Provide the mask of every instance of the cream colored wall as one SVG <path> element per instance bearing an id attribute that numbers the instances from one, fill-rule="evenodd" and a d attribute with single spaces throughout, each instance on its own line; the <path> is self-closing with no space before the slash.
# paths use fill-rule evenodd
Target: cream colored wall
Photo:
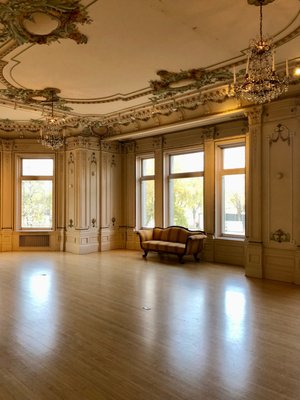
<path id="1" fill-rule="evenodd" d="M 203 255 L 206 260 L 245 266 L 246 276 L 262 277 L 300 284 L 300 137 L 300 104 L 298 98 L 280 100 L 267 105 L 247 108 L 244 119 L 196 129 L 124 142 L 102 142 L 96 137 L 86 137 L 68 138 L 64 149 L 56 153 L 55 229 L 50 233 L 50 248 L 19 248 L 19 236 L 23 233 L 16 230 L 15 211 L 16 204 L 15 159 L 17 153 L 44 153 L 48 150 L 32 139 L 1 140 L 0 168 L 1 211 L 0 251 L 33 250 L 54 250 L 67 251 L 79 254 L 119 248 L 139 249 L 138 237 L 135 232 L 137 227 L 136 212 L 136 157 L 153 153 L 156 163 L 156 180 L 155 184 L 156 200 L 155 218 L 157 225 L 164 225 L 164 156 L 166 152 L 203 148 L 205 153 L 205 229 L 208 235 Z M 215 151 L 217 143 L 231 138 L 244 139 L 246 143 L 246 207 L 247 219 L 245 240 L 231 240 L 218 237 L 216 230 L 215 206 Z"/>
<path id="2" fill-rule="evenodd" d="M 223 141 L 229 138 L 233 138 L 237 140 L 244 140 L 247 129 L 247 122 L 246 118 L 243 120 L 225 123 L 210 127 L 201 128 L 137 140 L 126 144 L 125 148 L 131 150 L 127 150 L 125 159 L 126 167 L 126 176 L 124 181 L 128 183 L 125 209 L 127 232 L 127 242 L 126 247 L 132 249 L 140 249 L 138 238 L 134 231 L 139 228 L 136 218 L 136 193 L 137 181 L 135 164 L 137 157 L 152 154 L 155 159 L 155 224 L 158 226 L 165 226 L 164 215 L 164 206 L 166 199 L 165 185 L 164 158 L 168 152 L 177 151 L 186 151 L 203 149 L 205 153 L 205 181 L 204 179 L 205 213 L 204 228 L 207 233 L 208 237 L 205 244 L 204 254 L 204 258 L 210 261 L 227 262 L 236 265 L 244 265 L 244 257 L 245 247 L 244 240 L 216 239 L 215 220 L 215 144 Z"/>

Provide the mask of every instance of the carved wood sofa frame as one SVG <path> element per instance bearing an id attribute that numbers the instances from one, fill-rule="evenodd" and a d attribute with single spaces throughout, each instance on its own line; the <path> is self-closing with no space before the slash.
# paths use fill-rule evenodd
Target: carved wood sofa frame
<path id="1" fill-rule="evenodd" d="M 199 262 L 199 254 L 203 248 L 204 239 L 207 238 L 205 231 L 193 231 L 181 226 L 170 226 L 166 228 L 157 227 L 150 229 L 142 229 L 137 231 L 140 241 L 141 247 L 144 251 L 143 257 L 146 258 L 149 251 L 153 251 L 159 253 L 168 253 L 177 255 L 180 263 L 184 263 L 182 258 L 186 255 L 193 255 L 195 260 Z"/>

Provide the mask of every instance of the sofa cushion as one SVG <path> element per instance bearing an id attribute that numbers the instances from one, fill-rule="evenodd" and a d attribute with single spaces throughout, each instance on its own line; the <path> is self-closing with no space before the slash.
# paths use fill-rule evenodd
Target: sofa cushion
<path id="1" fill-rule="evenodd" d="M 185 248 L 185 244 L 180 243 L 176 242 L 163 241 L 159 240 L 151 240 L 147 241 L 143 241 L 143 248 L 148 251 L 152 250 L 153 251 L 166 252 L 178 254 L 184 254 Z"/>

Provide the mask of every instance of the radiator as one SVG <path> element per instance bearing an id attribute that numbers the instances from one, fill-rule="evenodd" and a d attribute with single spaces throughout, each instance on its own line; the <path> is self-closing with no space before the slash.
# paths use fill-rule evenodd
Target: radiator
<path id="1" fill-rule="evenodd" d="M 49 243 L 50 243 L 49 239 L 49 235 L 20 235 L 19 238 L 19 247 L 49 247 Z"/>

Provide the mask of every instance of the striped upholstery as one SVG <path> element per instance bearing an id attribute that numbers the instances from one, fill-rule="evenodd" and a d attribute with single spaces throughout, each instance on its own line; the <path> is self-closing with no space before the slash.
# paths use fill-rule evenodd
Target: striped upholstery
<path id="1" fill-rule="evenodd" d="M 152 229 L 142 230 L 136 232 L 139 234 L 141 247 L 145 252 L 144 258 L 150 250 L 163 253 L 170 253 L 178 255 L 181 261 L 182 255 L 193 255 L 197 260 L 197 255 L 203 248 L 203 240 L 207 237 L 203 231 L 191 231 L 186 228 L 178 226 L 171 226 L 173 227 L 164 228 L 156 227 Z"/>
<path id="2" fill-rule="evenodd" d="M 161 235 L 163 231 L 163 230 L 164 229 L 160 228 L 157 227 L 153 229 L 153 240 L 161 240 Z"/>

